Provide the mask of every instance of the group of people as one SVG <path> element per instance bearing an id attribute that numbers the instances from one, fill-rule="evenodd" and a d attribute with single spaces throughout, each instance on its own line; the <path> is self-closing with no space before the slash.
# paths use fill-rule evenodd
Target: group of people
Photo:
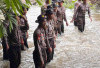
<path id="1" fill-rule="evenodd" d="M 51 5 L 49 1 L 50 0 L 46 0 L 45 3 L 46 4 L 41 7 L 41 13 L 37 18 L 36 23 L 38 23 L 39 24 L 35 31 L 34 32 L 33 36 L 34 40 L 35 51 L 34 49 L 33 54 L 33 58 L 35 66 L 35 68 L 44 68 L 46 67 L 46 63 L 47 64 L 53 60 L 54 52 L 56 45 L 56 37 L 57 37 L 59 33 L 60 36 L 63 32 L 64 34 L 64 25 L 63 20 L 65 21 L 67 26 L 68 26 L 68 22 L 66 18 L 65 8 L 63 6 L 64 1 L 62 0 L 53 0 Z M 92 22 L 92 18 L 91 18 L 89 5 L 87 4 L 87 0 L 78 0 L 75 4 L 74 10 L 74 14 L 72 19 L 71 22 L 75 21 L 74 22 L 74 25 L 78 27 L 78 30 L 82 32 L 84 31 L 85 23 L 85 15 L 86 11 L 88 11 L 89 17 Z"/>
<path id="2" fill-rule="evenodd" d="M 35 31 L 34 32 L 33 36 L 34 40 L 35 51 L 34 49 L 33 54 L 33 58 L 35 66 L 35 68 L 45 68 L 46 64 L 47 64 L 53 60 L 55 47 L 56 47 L 56 38 L 58 34 L 62 35 L 60 34 L 64 33 L 64 25 L 63 20 L 65 20 L 67 27 L 68 25 L 68 23 L 66 18 L 65 9 L 63 6 L 64 1 L 62 0 L 57 1 L 53 1 L 53 2 L 54 3 L 50 4 L 49 0 L 46 0 L 45 3 L 46 4 L 41 7 L 41 13 L 37 18 L 36 23 L 37 23 L 39 24 Z"/>
<path id="3" fill-rule="evenodd" d="M 2 38 L 3 53 L 3 60 L 9 60 L 10 62 L 10 68 L 18 68 L 21 62 L 21 50 L 25 50 L 25 49 L 29 48 L 28 45 L 27 41 L 28 35 L 29 26 L 26 15 L 28 9 L 23 7 L 21 8 L 23 9 L 22 16 L 16 16 L 12 11 L 11 15 L 13 16 L 13 21 L 15 18 L 16 22 L 15 24 L 14 20 L 12 23 L 10 22 L 8 17 L 6 17 L 4 25 L 6 29 L 7 33 L 7 35 L 4 35 Z M 13 28 L 12 30 L 10 26 L 14 27 Z"/>
<path id="4" fill-rule="evenodd" d="M 52 4 L 51 5 L 49 0 L 46 0 L 45 3 L 46 4 L 41 7 L 41 14 L 38 16 L 36 21 L 35 22 L 39 24 L 35 31 L 34 32 L 33 36 L 34 44 L 35 48 L 33 52 L 33 59 L 35 66 L 35 68 L 45 68 L 47 64 L 51 62 L 52 59 L 53 61 L 54 52 L 56 45 L 56 40 L 57 36 L 62 34 L 63 32 L 64 34 L 64 21 L 66 22 L 66 26 L 68 26 L 68 22 L 66 16 L 66 12 L 65 14 L 66 9 L 63 6 L 64 1 L 62 0 L 52 0 Z M 17 20 L 17 24 L 13 23 L 11 25 L 11 21 L 9 24 L 9 19 L 10 18 L 6 17 L 4 25 L 7 31 L 7 35 L 2 38 L 3 52 L 3 59 L 5 60 L 9 60 L 10 62 L 10 68 L 18 68 L 21 62 L 21 50 L 25 50 L 25 46 L 27 48 L 29 48 L 27 41 L 28 35 L 29 25 L 27 19 L 26 14 L 28 10 L 27 8 L 22 7 L 23 10 L 22 15 L 23 16 L 16 16 L 16 15 L 12 13 L 13 17 L 13 18 Z M 84 31 L 85 23 L 85 15 L 86 11 L 88 11 L 89 17 L 92 22 L 92 18 L 91 18 L 89 5 L 87 4 L 87 0 L 78 0 L 75 4 L 74 11 L 74 13 L 73 17 L 71 21 L 72 23 L 74 20 L 74 25 L 78 27 L 79 31 L 83 32 Z M 13 26 L 13 28 L 10 32 L 10 26 Z"/>

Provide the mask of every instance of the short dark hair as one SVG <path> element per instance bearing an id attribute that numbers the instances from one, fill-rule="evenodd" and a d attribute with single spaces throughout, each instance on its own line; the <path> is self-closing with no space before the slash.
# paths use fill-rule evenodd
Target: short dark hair
<path id="1" fill-rule="evenodd" d="M 53 9 L 50 9 L 46 10 L 46 15 L 50 15 L 53 14 Z"/>

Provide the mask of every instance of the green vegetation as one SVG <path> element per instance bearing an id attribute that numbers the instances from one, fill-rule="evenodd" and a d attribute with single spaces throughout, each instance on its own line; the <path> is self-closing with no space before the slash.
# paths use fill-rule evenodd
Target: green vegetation
<path id="1" fill-rule="evenodd" d="M 65 0 L 64 6 L 67 8 L 72 9 L 74 8 L 74 4 L 77 0 L 72 1 L 74 0 L 71 1 Z M 91 8 L 91 9 L 95 9 L 96 8 L 96 4 L 92 4 L 90 1 L 89 4 Z"/>
<path id="2" fill-rule="evenodd" d="M 0 0 L 0 16 L 1 14 L 3 18 L 0 18 L 0 38 L 1 38 L 5 35 L 7 35 L 6 29 L 5 29 L 4 25 L 7 21 L 9 23 L 9 27 L 10 33 L 13 28 L 12 23 L 16 24 L 16 19 L 15 19 L 13 14 L 15 14 L 17 16 L 18 15 L 22 15 L 23 9 L 22 11 L 22 6 L 26 7 L 24 8 L 29 8 L 29 4 L 30 6 L 31 4 L 29 0 L 25 0 L 26 2 L 26 4 L 24 4 L 20 1 L 22 0 Z"/>
<path id="3" fill-rule="evenodd" d="M 74 4 L 77 0 L 69 2 L 68 0 L 65 0 L 64 6 L 67 8 L 72 9 L 74 8 Z"/>
<path id="4" fill-rule="evenodd" d="M 0 38 L 4 37 L 2 36 L 7 36 L 7 32 L 5 27 L 4 26 L 4 25 L 7 21 L 9 23 L 9 27 L 10 33 L 13 28 L 13 24 L 12 26 L 13 22 L 15 25 L 17 21 L 16 20 L 14 17 L 19 15 L 22 15 L 23 11 L 22 7 L 29 8 L 31 4 L 30 0 L 25 0 L 26 3 L 24 3 L 20 0 L 0 0 Z M 45 0 L 34 0 L 41 6 L 42 6 Z M 50 0 L 49 0 L 50 2 L 52 1 Z M 15 13 L 15 16 L 14 15 Z"/>
<path id="5" fill-rule="evenodd" d="M 16 19 L 14 18 L 13 13 L 17 16 L 18 15 L 22 15 L 23 9 L 22 11 L 22 6 L 26 7 L 24 8 L 29 8 L 31 4 L 30 0 L 25 0 L 26 3 L 25 4 L 21 2 L 23 1 L 19 0 L 0 0 L 0 38 L 1 38 L 5 35 L 7 35 L 6 28 L 5 30 L 4 23 L 7 23 L 5 21 L 7 18 L 10 25 L 8 26 L 10 27 L 9 30 L 11 31 L 13 28 L 12 23 L 16 23 Z M 72 9 L 74 8 L 74 4 L 77 0 L 72 1 L 74 0 L 71 1 L 71 2 L 67 0 L 65 0 L 64 6 L 67 8 Z M 34 0 L 41 6 L 42 6 L 45 0 Z M 92 5 L 94 4 L 88 3 L 91 5 L 91 9 L 95 9 L 96 5 L 95 7 L 96 4 Z M 50 0 L 49 0 L 50 2 L 52 1 Z M 2 15 L 2 19 L 1 17 Z"/>

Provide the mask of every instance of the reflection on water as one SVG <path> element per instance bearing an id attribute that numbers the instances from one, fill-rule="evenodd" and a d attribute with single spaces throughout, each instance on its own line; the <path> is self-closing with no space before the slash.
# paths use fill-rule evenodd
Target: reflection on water
<path id="1" fill-rule="evenodd" d="M 70 23 L 70 21 L 72 17 L 73 13 L 72 10 L 68 9 L 66 11 L 66 15 L 69 23 L 69 27 L 65 26 L 65 33 L 58 37 L 57 40 L 56 44 L 57 44 L 56 48 L 55 49 L 55 53 L 53 61 L 49 64 L 48 63 L 47 68 L 100 68 L 100 37 L 99 39 L 100 35 L 100 12 L 96 13 L 97 12 L 92 12 L 93 22 L 89 22 L 91 21 L 89 19 L 87 15 L 86 18 L 86 25 L 84 33 L 80 33 L 76 27 L 74 27 L 73 23 Z M 34 49 L 33 40 L 33 33 L 38 24 L 36 22 L 35 24 L 35 19 L 36 21 L 37 17 L 40 13 L 40 8 L 36 7 L 31 7 L 31 9 L 29 10 L 27 15 L 30 27 L 29 34 L 29 38 L 28 40 L 30 47 L 27 51 L 22 52 L 22 62 L 20 66 L 20 68 L 34 68 L 34 65 L 32 57 L 32 53 Z M 1 55 L 1 51 L 0 53 Z"/>

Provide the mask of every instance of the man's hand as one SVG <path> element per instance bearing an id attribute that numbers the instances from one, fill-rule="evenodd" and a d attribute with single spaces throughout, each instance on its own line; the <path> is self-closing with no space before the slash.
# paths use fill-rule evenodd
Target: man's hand
<path id="1" fill-rule="evenodd" d="M 46 57 L 46 62 L 47 60 L 47 55 Z"/>
<path id="2" fill-rule="evenodd" d="M 24 41 L 25 40 L 21 39 L 21 44 L 24 45 Z"/>
<path id="3" fill-rule="evenodd" d="M 27 22 L 27 19 L 25 15 L 23 15 L 23 17 Z"/>
<path id="4" fill-rule="evenodd" d="M 7 43 L 7 50 L 9 50 L 9 45 Z"/>
<path id="5" fill-rule="evenodd" d="M 45 66 L 44 65 L 44 61 L 41 62 L 41 67 Z"/>
<path id="6" fill-rule="evenodd" d="M 92 23 L 92 18 L 90 16 L 90 20 Z"/>
<path id="7" fill-rule="evenodd" d="M 56 48 L 56 43 L 54 43 L 54 48 Z"/>
<path id="8" fill-rule="evenodd" d="M 52 48 L 50 46 L 49 50 L 50 54 L 52 52 Z"/>
<path id="9" fill-rule="evenodd" d="M 66 26 L 68 26 L 68 22 L 66 22 Z"/>
<path id="10" fill-rule="evenodd" d="M 74 20 L 73 19 L 69 22 L 72 23 L 73 23 Z"/>

